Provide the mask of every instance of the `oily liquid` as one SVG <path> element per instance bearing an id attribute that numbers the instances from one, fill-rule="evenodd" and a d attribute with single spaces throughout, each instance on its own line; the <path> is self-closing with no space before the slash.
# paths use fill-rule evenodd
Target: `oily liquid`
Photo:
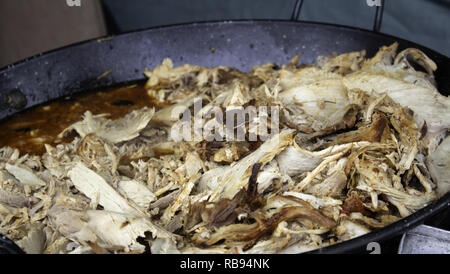
<path id="1" fill-rule="evenodd" d="M 121 117 L 133 110 L 145 107 L 158 107 L 154 99 L 148 96 L 143 84 L 105 90 L 96 92 L 91 92 L 59 99 L 47 104 L 32 108 L 23 112 L 14 115 L 0 122 L 0 147 L 8 146 L 20 149 L 21 154 L 41 154 L 45 152 L 44 144 L 55 145 L 59 143 L 70 142 L 74 136 L 70 136 L 63 138 L 56 138 L 65 128 L 82 119 L 84 113 L 88 110 L 95 114 L 109 113 L 108 119 L 116 119 Z"/>

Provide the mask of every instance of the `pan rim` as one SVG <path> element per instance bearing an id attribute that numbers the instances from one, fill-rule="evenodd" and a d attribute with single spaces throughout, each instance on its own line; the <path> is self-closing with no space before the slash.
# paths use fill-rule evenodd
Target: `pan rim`
<path id="1" fill-rule="evenodd" d="M 356 27 L 329 23 L 310 21 L 297 21 L 277 19 L 238 19 L 236 20 L 220 20 L 198 21 L 164 25 L 138 29 L 117 34 L 112 34 L 84 40 L 61 47 L 43 52 L 23 59 L 8 65 L 0 67 L 0 73 L 7 71 L 11 68 L 22 65 L 32 60 L 75 47 L 103 40 L 113 39 L 119 36 L 123 37 L 137 33 L 148 32 L 163 29 L 169 29 L 183 27 L 194 27 L 197 25 L 209 25 L 232 24 L 243 24 L 266 23 L 293 24 L 329 27 L 334 28 L 347 30 L 380 36 L 381 37 L 394 39 L 401 43 L 403 42 L 416 45 L 422 48 L 448 60 L 450 63 L 450 58 L 444 54 L 430 48 L 409 40 L 375 31 Z"/>

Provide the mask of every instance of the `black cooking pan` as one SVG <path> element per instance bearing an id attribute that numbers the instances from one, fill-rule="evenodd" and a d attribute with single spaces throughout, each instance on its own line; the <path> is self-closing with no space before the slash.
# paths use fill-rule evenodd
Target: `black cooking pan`
<path id="1" fill-rule="evenodd" d="M 450 58 L 412 42 L 370 31 L 334 25 L 303 22 L 259 20 L 235 21 L 198 23 L 159 27 L 81 43 L 28 59 L 0 70 L 0 119 L 4 118 L 31 107 L 60 97 L 119 84 L 135 82 L 144 79 L 143 72 L 145 67 L 152 69 L 168 56 L 172 59 L 175 66 L 187 63 L 208 67 L 219 66 L 231 66 L 243 71 L 249 71 L 253 66 L 271 62 L 286 64 L 295 54 L 301 54 L 301 63 L 314 63 L 317 56 L 330 54 L 332 52 L 342 53 L 366 49 L 368 56 L 372 56 L 380 47 L 398 41 L 400 45 L 399 50 L 410 47 L 419 48 L 437 63 L 438 69 L 435 74 L 440 91 L 448 96 L 450 89 Z M 315 251 L 315 253 L 343 253 L 364 251 L 368 243 L 384 241 L 398 235 L 431 217 L 450 205 L 450 192 L 443 197 L 419 211 L 393 224 L 358 238 Z M 98 78 L 107 71 L 111 71 L 106 77 Z M 0 238 L 4 246 L 10 246 Z M 18 250 L 10 248 L 10 253 Z"/>

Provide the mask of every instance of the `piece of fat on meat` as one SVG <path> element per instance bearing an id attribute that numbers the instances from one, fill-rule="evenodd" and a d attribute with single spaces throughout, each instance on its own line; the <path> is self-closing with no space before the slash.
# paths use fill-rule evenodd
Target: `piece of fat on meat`
<path id="1" fill-rule="evenodd" d="M 445 195 L 450 189 L 450 163 L 449 159 L 450 151 L 450 137 L 446 137 L 438 147 L 432 154 L 427 157 L 426 163 L 430 174 L 437 186 L 436 192 L 438 197 Z"/>
<path id="2" fill-rule="evenodd" d="M 143 184 L 135 180 L 121 180 L 118 185 L 119 189 L 123 192 L 128 199 L 132 200 L 135 204 L 144 209 L 148 209 L 152 202 L 156 200 L 156 196 Z"/>
<path id="3" fill-rule="evenodd" d="M 60 138 L 74 129 L 83 139 L 86 135 L 93 134 L 110 142 L 117 143 L 133 139 L 139 136 L 139 132 L 145 128 L 152 118 L 155 113 L 155 109 L 145 107 L 141 109 L 133 111 L 121 118 L 116 120 L 112 120 L 104 118 L 107 114 L 94 115 L 88 110 L 84 115 L 83 120 L 76 123 L 65 129 L 59 136 Z"/>
<path id="4" fill-rule="evenodd" d="M 134 215 L 143 215 L 140 211 L 130 205 L 125 198 L 120 195 L 112 186 L 108 184 L 104 178 L 93 171 L 80 162 L 78 162 L 67 174 L 76 188 L 85 195 L 92 200 L 96 200 L 105 210 Z"/>
<path id="5" fill-rule="evenodd" d="M 45 182 L 36 175 L 29 167 L 22 165 L 12 165 L 8 163 L 6 163 L 5 168 L 8 172 L 14 176 L 22 185 L 26 185 L 32 187 L 38 187 L 45 186 L 47 182 Z"/>

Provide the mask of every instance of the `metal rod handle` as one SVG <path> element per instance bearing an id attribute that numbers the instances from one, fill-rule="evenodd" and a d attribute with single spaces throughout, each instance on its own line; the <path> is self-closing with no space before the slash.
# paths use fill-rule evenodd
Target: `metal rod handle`
<path id="1" fill-rule="evenodd" d="M 376 11 L 374 24 L 373 29 L 373 31 L 378 32 L 380 32 L 382 22 L 383 18 L 384 7 L 385 1 L 383 0 L 381 0 L 379 6 L 377 6 Z"/>
<path id="2" fill-rule="evenodd" d="M 295 4 L 295 6 L 291 17 L 291 21 L 297 21 L 299 17 L 301 11 L 302 3 L 303 5 L 303 0 L 297 0 Z"/>

